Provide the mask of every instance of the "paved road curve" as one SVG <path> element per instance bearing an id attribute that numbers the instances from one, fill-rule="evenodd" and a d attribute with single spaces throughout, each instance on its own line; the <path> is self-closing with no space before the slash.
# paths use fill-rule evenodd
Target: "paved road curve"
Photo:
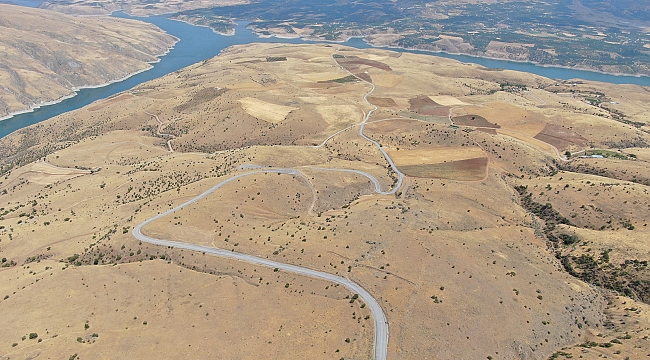
<path id="1" fill-rule="evenodd" d="M 369 84 L 372 88 L 364 95 L 363 99 L 365 102 L 373 107 L 365 116 L 359 127 L 359 135 L 376 146 L 378 148 L 389 164 L 391 168 L 398 176 L 397 182 L 391 191 L 382 194 L 395 194 L 402 185 L 405 176 L 397 167 L 390 156 L 388 154 L 383 148 L 381 144 L 365 135 L 363 131 L 372 113 L 378 110 L 377 106 L 368 101 L 367 97 L 374 92 L 376 88 L 374 84 L 358 76 L 350 71 L 339 63 L 332 54 L 333 59 L 340 68 L 356 78 L 360 81 Z"/>
<path id="2" fill-rule="evenodd" d="M 150 223 L 173 213 L 204 198 L 226 184 L 246 176 L 261 173 L 275 173 L 293 175 L 300 175 L 299 171 L 292 169 L 261 169 L 243 173 L 222 181 L 200 195 L 176 207 L 151 218 L 136 226 L 133 230 L 133 236 L 138 240 L 153 244 L 200 252 L 243 261 L 253 264 L 272 268 L 333 282 L 344 286 L 356 294 L 367 304 L 373 315 L 375 331 L 374 360 L 385 360 L 387 356 L 388 336 L 388 323 L 385 315 L 379 303 L 364 289 L 359 285 L 343 277 L 294 265 L 282 263 L 250 255 L 200 245 L 157 239 L 142 234 L 142 228 Z M 365 173 L 357 172 L 373 180 L 373 177 Z M 374 181 L 377 190 L 379 183 Z M 254 165 L 248 168 L 255 168 Z"/>

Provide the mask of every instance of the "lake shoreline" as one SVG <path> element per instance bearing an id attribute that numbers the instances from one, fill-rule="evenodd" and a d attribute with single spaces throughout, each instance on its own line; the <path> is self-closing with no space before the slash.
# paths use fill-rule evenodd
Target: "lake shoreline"
<path id="1" fill-rule="evenodd" d="M 372 45 L 365 40 L 366 36 L 349 37 L 346 41 L 315 41 L 302 37 L 260 36 L 249 27 L 249 22 L 241 19 L 236 23 L 233 34 L 221 34 L 206 26 L 193 24 L 186 21 L 165 16 L 134 17 L 120 12 L 114 12 L 112 16 L 122 18 L 143 21 L 156 26 L 178 40 L 154 61 L 155 66 L 135 72 L 122 79 L 117 79 L 105 84 L 82 89 L 77 93 L 47 103 L 43 103 L 3 118 L 0 122 L 0 139 L 20 129 L 70 111 L 76 110 L 93 102 L 127 90 L 146 82 L 219 55 L 223 50 L 235 45 L 244 45 L 256 43 L 313 44 L 337 44 L 359 49 L 381 49 L 427 55 L 450 59 L 463 63 L 469 63 L 480 68 L 517 71 L 524 72 L 558 81 L 578 81 L 580 80 L 616 84 L 631 84 L 639 86 L 650 87 L 650 78 L 646 76 L 622 75 L 609 74 L 592 70 L 582 70 L 573 68 L 541 65 L 527 62 L 489 58 L 469 55 L 457 55 L 436 51 Z"/>
<path id="2" fill-rule="evenodd" d="M 181 22 L 190 25 L 194 26 L 207 28 L 211 30 L 214 33 L 223 36 L 235 36 L 236 32 L 235 27 L 232 28 L 232 32 L 226 33 L 221 32 L 217 31 L 213 28 L 207 25 L 195 24 L 188 21 L 171 17 L 168 17 L 169 20 Z"/>
<path id="3" fill-rule="evenodd" d="M 608 72 L 592 68 L 574 67 L 549 64 L 542 64 L 537 62 L 524 60 L 517 60 L 463 53 L 456 53 L 417 48 L 410 48 L 386 45 L 376 45 L 366 40 L 369 35 L 359 36 L 350 36 L 342 40 L 327 40 L 298 35 L 294 36 L 275 34 L 268 35 L 260 34 L 254 30 L 250 30 L 261 39 L 268 39 L 272 38 L 283 39 L 298 39 L 310 42 L 339 44 L 349 46 L 348 42 L 354 39 L 360 39 L 371 48 L 390 50 L 402 52 L 423 52 L 435 56 L 439 54 L 454 56 L 466 56 L 478 59 L 482 59 L 532 65 L 550 69 L 561 69 L 582 71 L 591 73 L 621 77 L 646 78 L 650 79 L 650 74 L 616 73 Z M 522 70 L 513 70 L 504 68 L 499 70 L 505 70 L 527 72 Z M 474 62 L 468 62 L 473 64 L 480 65 Z M 586 80 L 587 79 L 577 78 L 574 79 Z M 648 85 L 638 85 L 642 87 Z M 454 59 L 461 62 L 462 60 Z M 588 81 L 597 81 L 595 80 L 587 80 Z"/>
<path id="4" fill-rule="evenodd" d="M 69 99 L 73 98 L 78 95 L 79 91 L 85 89 L 95 89 L 104 87 L 124 81 L 134 76 L 150 70 L 154 67 L 152 64 L 160 63 L 162 57 L 170 53 L 170 52 L 181 39 L 175 36 L 168 34 L 176 40 L 162 53 L 153 55 L 152 56 L 156 57 L 156 60 L 146 62 L 150 66 L 130 73 L 120 78 L 109 81 L 108 82 L 95 85 L 89 85 L 77 87 L 73 87 L 70 94 L 61 97 L 50 101 L 42 101 L 37 104 L 30 105 L 28 109 L 12 112 L 4 116 L 0 117 L 0 122 L 11 119 L 15 116 L 23 114 L 31 113 L 40 108 L 47 106 L 55 105 Z M 162 29 L 161 30 L 166 34 L 168 33 Z"/>

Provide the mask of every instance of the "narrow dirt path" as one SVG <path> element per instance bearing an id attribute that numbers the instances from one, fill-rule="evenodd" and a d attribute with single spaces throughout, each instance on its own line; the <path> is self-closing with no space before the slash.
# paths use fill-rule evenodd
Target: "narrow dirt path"
<path id="1" fill-rule="evenodd" d="M 170 152 L 174 152 L 173 148 L 172 147 L 171 142 L 175 137 L 175 135 L 167 133 L 161 133 L 162 130 L 164 126 L 164 123 L 159 119 L 158 115 L 147 112 L 144 112 L 147 114 L 155 118 L 159 125 L 157 130 L 156 133 L 157 136 L 168 139 L 166 143 Z"/>

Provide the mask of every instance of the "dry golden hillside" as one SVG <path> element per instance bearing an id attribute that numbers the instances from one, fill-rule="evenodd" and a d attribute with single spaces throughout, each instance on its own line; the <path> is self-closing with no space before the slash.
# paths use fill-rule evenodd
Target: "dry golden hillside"
<path id="1" fill-rule="evenodd" d="M 122 10 L 131 15 L 138 16 L 158 15 L 163 14 L 174 13 L 187 10 L 212 8 L 222 6 L 226 6 L 246 4 L 250 1 L 246 0 L 199 0 L 149 1 L 145 2 L 137 1 L 125 1 L 103 0 L 98 1 L 76 0 L 68 1 L 70 0 L 55 1 L 44 3 L 45 8 L 69 14 L 82 15 L 106 15 L 116 11 Z"/>
<path id="2" fill-rule="evenodd" d="M 73 17 L 46 10 L 7 5 L 0 5 L 0 47 L 2 51 L 0 62 L 0 82 L 4 86 L 0 93 L 0 118 L 75 94 L 73 90 L 84 87 L 103 85 L 147 69 L 175 43 L 176 39 L 151 24 L 121 19 L 98 17 Z"/>
<path id="3" fill-rule="evenodd" d="M 253 173 L 230 182 L 195 203 L 144 226 L 146 236 L 225 249 L 339 275 L 362 285 L 381 305 L 389 321 L 389 359 L 545 359 L 555 354 L 636 358 L 645 339 L 647 291 L 637 285 L 647 280 L 649 196 L 641 178 L 649 175 L 646 126 L 625 123 L 618 113 L 586 103 L 579 93 L 559 92 L 554 80 L 508 71 L 493 71 L 440 58 L 378 50 L 357 50 L 341 46 L 255 44 L 234 47 L 211 59 L 75 111 L 18 131 L 0 140 L 3 177 L 0 184 L 0 278 L 0 316 L 7 319 L 0 328 L 0 353 L 15 356 L 145 357 L 158 348 L 162 357 L 301 358 L 371 358 L 373 345 L 372 313 L 348 291 L 331 283 L 189 251 L 135 241 L 130 231 L 143 221 L 198 196 L 224 180 L 262 168 L 294 168 L 294 174 Z M 637 87 L 588 84 L 628 107 L 627 118 L 640 120 L 650 96 Z M 359 134 L 360 124 L 370 112 L 362 134 L 379 143 L 406 178 L 395 194 L 378 194 L 370 175 L 384 193 L 400 180 L 378 147 Z M 586 151 L 598 151 L 608 158 L 577 158 Z M 608 171 L 594 175 L 579 164 Z"/>

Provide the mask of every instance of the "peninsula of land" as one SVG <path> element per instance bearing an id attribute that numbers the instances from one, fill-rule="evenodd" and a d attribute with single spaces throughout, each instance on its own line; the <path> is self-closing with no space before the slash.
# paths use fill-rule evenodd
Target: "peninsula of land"
<path id="1" fill-rule="evenodd" d="M 151 24 L 129 20 L 105 17 L 75 17 L 52 11 L 0 4 L 0 48 L 2 52 L 0 59 L 0 119 L 5 117 L 72 96 L 79 88 L 102 86 L 125 78 L 148 69 L 176 43 L 177 39 Z"/>

